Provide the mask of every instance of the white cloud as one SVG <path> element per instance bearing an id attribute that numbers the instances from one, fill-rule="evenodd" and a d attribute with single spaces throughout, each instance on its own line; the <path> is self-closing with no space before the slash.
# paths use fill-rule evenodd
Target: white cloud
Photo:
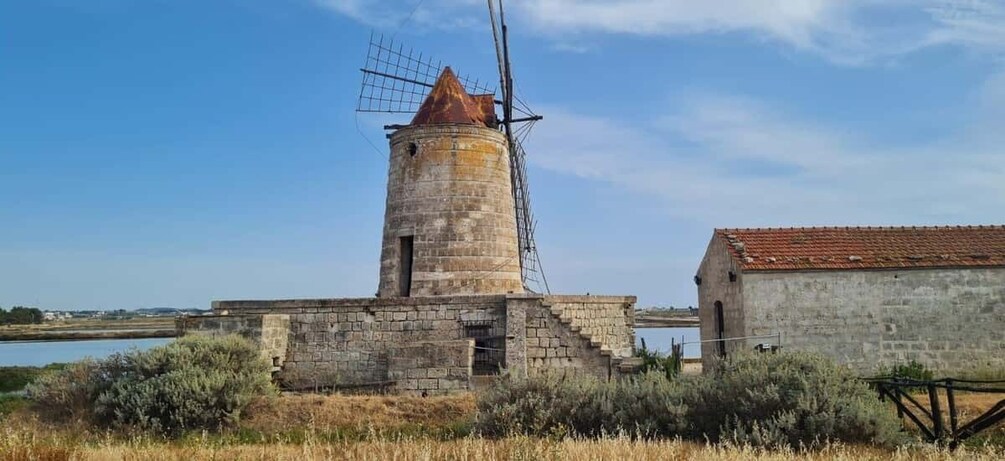
<path id="1" fill-rule="evenodd" d="M 984 0 L 945 0 L 931 3 L 926 9 L 939 26 L 930 33 L 930 41 L 934 43 L 958 43 L 991 50 L 1002 51 L 1005 47 L 1005 4 Z"/>
<path id="2" fill-rule="evenodd" d="M 762 103 L 743 98 L 698 94 L 687 97 L 680 109 L 647 126 L 628 125 L 612 119 L 576 114 L 556 108 L 544 108 L 548 120 L 537 128 L 528 146 L 530 164 L 546 169 L 610 183 L 658 200 L 673 214 L 708 226 L 749 226 L 983 223 L 1000 221 L 1005 207 L 1005 152 L 1004 143 L 973 139 L 963 134 L 917 148 L 879 145 L 833 128 L 775 110 Z"/>
<path id="3" fill-rule="evenodd" d="M 477 0 L 313 0 L 319 5 L 373 27 L 393 31 L 404 25 L 416 26 L 421 28 L 446 29 L 473 27 L 482 23 L 488 24 L 488 13 L 479 11 L 472 6 L 479 5 L 485 8 L 485 3 Z"/>
<path id="4" fill-rule="evenodd" d="M 699 34 L 743 33 L 764 40 L 819 55 L 840 64 L 861 64 L 889 58 L 936 45 L 955 45 L 997 54 L 1005 52 L 1005 5 L 985 0 L 792 0 L 769 2 L 758 0 L 521 0 L 509 2 L 508 11 L 539 34 L 550 37 L 559 49 L 582 51 L 587 49 L 597 33 L 650 36 L 673 36 Z M 419 26 L 440 28 L 475 27 L 487 23 L 484 1 L 474 0 L 314 0 L 328 8 L 379 28 L 396 28 L 411 14 L 413 23 Z"/>

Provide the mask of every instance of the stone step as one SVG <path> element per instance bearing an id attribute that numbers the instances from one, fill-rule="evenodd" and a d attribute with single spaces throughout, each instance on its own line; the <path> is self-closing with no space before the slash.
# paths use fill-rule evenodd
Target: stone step
<path id="1" fill-rule="evenodd" d="M 581 338 L 586 341 L 589 347 L 597 350 L 602 356 L 610 358 L 612 361 L 621 359 L 615 355 L 612 350 L 601 342 L 594 340 L 592 335 L 587 333 L 582 332 L 582 327 L 578 325 L 573 325 L 574 319 L 567 317 L 563 317 L 563 312 L 562 308 L 545 306 L 549 309 L 550 313 L 558 320 L 560 324 L 565 325 L 571 332 L 576 334 Z"/>

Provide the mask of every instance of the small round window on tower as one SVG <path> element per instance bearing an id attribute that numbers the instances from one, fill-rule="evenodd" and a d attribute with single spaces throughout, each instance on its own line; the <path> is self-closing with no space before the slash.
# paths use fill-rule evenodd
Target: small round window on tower
<path id="1" fill-rule="evenodd" d="M 412 142 L 410 143 L 409 143 L 407 147 L 409 155 L 413 157 L 417 154 L 418 150 L 418 147 L 416 143 Z"/>

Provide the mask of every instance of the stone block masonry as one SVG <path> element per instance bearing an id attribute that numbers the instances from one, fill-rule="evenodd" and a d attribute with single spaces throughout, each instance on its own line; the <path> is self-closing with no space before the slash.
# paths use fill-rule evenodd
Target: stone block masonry
<path id="1" fill-rule="evenodd" d="M 398 393 L 421 395 L 442 395 L 469 389 L 476 341 L 470 339 L 449 341 L 421 341 L 390 348 L 389 355 L 388 378 L 395 383 L 394 388 Z"/>
<path id="2" fill-rule="evenodd" d="M 389 353 L 391 349 L 424 341 L 460 340 L 465 338 L 465 325 L 485 325 L 491 330 L 504 331 L 505 295 L 416 298 L 385 298 L 264 301 L 231 301 L 214 303 L 214 310 L 227 311 L 234 315 L 257 315 L 279 311 L 290 316 L 288 349 L 280 378 L 284 386 L 295 389 L 308 389 L 322 387 L 382 385 L 389 381 Z"/>
<path id="3" fill-rule="evenodd" d="M 175 322 L 180 336 L 189 334 L 196 335 L 221 336 L 234 334 L 247 338 L 260 347 L 262 357 L 275 367 L 281 367 L 285 361 L 290 330 L 290 316 L 283 314 L 262 314 L 264 315 L 246 316 L 214 315 L 206 316 L 181 316 Z"/>
<path id="4" fill-rule="evenodd" d="M 526 357 L 528 374 L 532 375 L 547 370 L 568 375 L 591 375 L 603 378 L 610 377 L 613 367 L 611 350 L 599 342 L 591 343 L 591 338 L 573 329 L 548 307 L 539 304 L 526 309 Z"/>
<path id="5" fill-rule="evenodd" d="M 781 332 L 783 348 L 821 352 L 868 374 L 894 365 L 917 361 L 942 374 L 951 376 L 978 368 L 1005 368 L 1005 269 L 982 269 L 931 269 L 802 273 L 752 273 L 744 275 L 745 333 L 754 335 Z"/>
<path id="6" fill-rule="evenodd" d="M 295 389 L 382 386 L 392 385 L 401 392 L 431 392 L 434 379 L 437 393 L 467 390 L 461 370 L 465 359 L 459 351 L 474 339 L 498 338 L 493 347 L 504 349 L 493 354 L 479 354 L 473 345 L 472 366 L 478 365 L 478 356 L 498 358 L 499 364 L 481 364 L 480 370 L 502 367 L 519 376 L 551 369 L 567 373 L 611 377 L 618 374 L 618 364 L 632 353 L 634 297 L 592 296 L 571 296 L 515 294 L 397 298 L 333 299 L 261 301 L 214 301 L 213 311 L 223 314 L 188 323 L 182 334 L 224 334 L 229 332 L 262 331 L 254 334 L 272 358 L 279 354 L 282 370 L 278 377 L 284 387 Z M 429 361 L 418 361 L 418 354 L 427 354 Z"/>
<path id="7" fill-rule="evenodd" d="M 523 293 L 508 151 L 505 137 L 500 131 L 482 126 L 459 124 L 438 124 L 403 128 L 392 134 L 379 288 L 379 297 Z"/>
<path id="8" fill-rule="evenodd" d="M 583 334 L 587 335 L 593 340 L 607 346 L 618 356 L 632 356 L 634 349 L 634 307 L 635 301 L 634 297 L 580 296 L 558 295 L 560 296 L 545 296 L 543 303 L 574 327 L 578 327 Z"/>

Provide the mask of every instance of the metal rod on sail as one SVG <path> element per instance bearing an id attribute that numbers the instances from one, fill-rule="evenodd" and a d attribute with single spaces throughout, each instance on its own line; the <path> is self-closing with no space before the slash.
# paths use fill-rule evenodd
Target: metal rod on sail
<path id="1" fill-rule="evenodd" d="M 498 0 L 499 12 L 499 20 L 502 33 L 502 40 L 503 58 L 505 74 L 504 89 L 505 87 L 504 98 L 504 116 L 506 121 L 512 121 L 513 93 L 513 88 L 511 62 L 509 57 L 508 38 L 508 28 L 505 22 L 503 4 L 502 0 Z M 511 124 L 507 122 L 506 127 L 508 133 L 512 138 L 511 131 Z"/>
<path id="2" fill-rule="evenodd" d="M 500 82 L 500 88 L 503 93 L 502 98 L 504 102 L 506 98 L 505 77 L 505 67 L 503 51 L 494 7 L 493 0 L 487 0 L 494 42 L 497 58 L 497 62 L 499 70 Z"/>

